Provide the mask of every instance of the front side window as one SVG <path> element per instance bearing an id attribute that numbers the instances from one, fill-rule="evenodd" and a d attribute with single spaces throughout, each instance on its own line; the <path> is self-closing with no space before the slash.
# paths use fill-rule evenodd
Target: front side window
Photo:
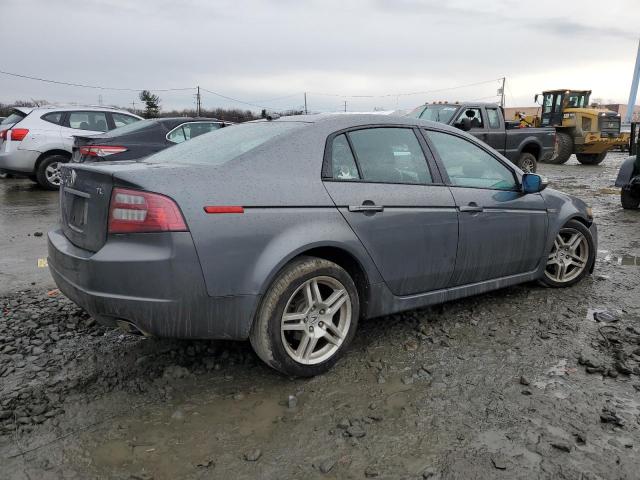
<path id="1" fill-rule="evenodd" d="M 190 122 L 178 126 L 167 135 L 167 139 L 174 143 L 180 143 L 198 136 L 221 128 L 221 124 L 214 122 Z"/>
<path id="2" fill-rule="evenodd" d="M 408 128 L 393 128 L 381 127 L 350 131 L 348 135 L 354 150 L 354 156 L 357 162 L 362 180 L 370 182 L 391 183 L 424 184 L 432 183 L 432 180 L 425 156 L 413 130 Z"/>
<path id="3" fill-rule="evenodd" d="M 491 129 L 498 129 L 500 126 L 500 118 L 498 112 L 498 110 L 494 108 L 488 108 L 486 109 L 488 120 L 488 122 Z"/>
<path id="4" fill-rule="evenodd" d="M 112 113 L 112 117 L 115 125 L 115 128 L 119 128 L 130 124 L 139 121 L 139 119 L 135 117 L 129 115 L 117 113 Z"/>
<path id="5" fill-rule="evenodd" d="M 484 128 L 484 125 L 480 108 L 466 108 L 461 111 L 456 120 L 454 124 L 457 127 L 461 126 L 464 118 L 468 118 L 470 121 L 471 128 Z"/>
<path id="6" fill-rule="evenodd" d="M 70 112 L 68 121 L 70 128 L 84 130 L 106 132 L 108 129 L 106 115 L 104 112 L 92 111 L 79 111 L 75 112 Z"/>
<path id="7" fill-rule="evenodd" d="M 438 153 L 451 182 L 454 186 L 504 190 L 517 190 L 517 184 L 512 171 L 491 155 L 481 148 L 468 140 L 452 135 L 439 132 L 431 131 L 427 133 Z"/>

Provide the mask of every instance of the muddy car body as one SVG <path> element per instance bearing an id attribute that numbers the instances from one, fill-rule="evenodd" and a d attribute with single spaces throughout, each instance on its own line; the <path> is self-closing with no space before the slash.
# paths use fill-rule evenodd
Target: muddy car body
<path id="1" fill-rule="evenodd" d="M 597 231 L 589 210 L 581 200 L 543 187 L 540 176 L 524 173 L 486 145 L 460 130 L 441 124 L 406 118 L 368 115 L 318 115 L 247 123 L 199 137 L 138 162 L 64 165 L 61 190 L 61 226 L 49 232 L 49 267 L 61 291 L 105 324 L 126 323 L 142 333 L 163 337 L 249 339 L 260 357 L 276 369 L 294 375 L 314 375 L 329 368 L 352 339 L 359 317 L 375 317 L 459 298 L 537 279 L 555 286 L 571 285 L 594 268 Z M 581 263 L 571 267 L 569 245 Z M 457 163 L 468 154 L 468 163 Z"/>

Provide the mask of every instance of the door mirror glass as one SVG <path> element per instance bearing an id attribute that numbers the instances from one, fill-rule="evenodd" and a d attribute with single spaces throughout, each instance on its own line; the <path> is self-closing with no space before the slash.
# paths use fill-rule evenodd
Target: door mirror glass
<path id="1" fill-rule="evenodd" d="M 547 185 L 547 179 L 539 175 L 530 173 L 524 173 L 522 179 L 522 187 L 523 193 L 529 194 L 530 193 L 537 193 L 545 189 Z"/>

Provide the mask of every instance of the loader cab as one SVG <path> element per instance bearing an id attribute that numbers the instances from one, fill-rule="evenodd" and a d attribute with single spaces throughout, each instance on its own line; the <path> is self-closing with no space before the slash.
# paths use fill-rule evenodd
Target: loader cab
<path id="1" fill-rule="evenodd" d="M 540 122 L 541 126 L 562 126 L 565 110 L 569 108 L 588 108 L 591 91 L 557 90 L 552 91 L 545 91 L 540 95 L 536 93 L 535 100 L 537 104 L 541 96 L 542 101 L 542 112 Z"/>

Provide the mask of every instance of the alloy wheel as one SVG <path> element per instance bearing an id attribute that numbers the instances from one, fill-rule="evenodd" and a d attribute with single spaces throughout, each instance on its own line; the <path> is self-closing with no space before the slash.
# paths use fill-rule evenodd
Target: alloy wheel
<path id="1" fill-rule="evenodd" d="M 587 239 L 584 234 L 573 228 L 562 228 L 554 240 L 554 245 L 549 255 L 545 271 L 546 278 L 558 283 L 564 283 L 572 281 L 582 273 L 587 266 L 589 255 L 589 244 Z"/>
<path id="2" fill-rule="evenodd" d="M 61 166 L 59 162 L 53 162 L 47 166 L 45 170 L 45 174 L 47 181 L 53 185 L 58 186 L 60 185 L 60 166 Z"/>
<path id="3" fill-rule="evenodd" d="M 521 168 L 523 172 L 528 173 L 534 173 L 535 171 L 535 161 L 531 159 L 527 158 L 525 158 L 522 162 Z"/>
<path id="4" fill-rule="evenodd" d="M 346 338 L 351 324 L 352 312 L 350 295 L 344 285 L 336 279 L 328 276 L 317 276 L 306 281 L 296 289 L 287 302 L 281 321 L 281 337 L 287 354 L 296 362 L 306 365 L 312 365 L 321 363 L 332 357 L 339 349 Z"/>

